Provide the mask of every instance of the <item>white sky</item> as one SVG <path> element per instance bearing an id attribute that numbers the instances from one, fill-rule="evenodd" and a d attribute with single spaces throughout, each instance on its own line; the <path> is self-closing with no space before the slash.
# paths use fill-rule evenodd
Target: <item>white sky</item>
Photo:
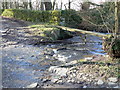
<path id="1" fill-rule="evenodd" d="M 71 1 L 74 1 L 72 2 L 71 7 L 72 9 L 80 10 L 80 2 L 83 2 L 83 1 L 90 1 L 94 3 L 100 4 L 100 2 L 104 2 L 108 0 L 71 0 Z M 62 1 L 63 4 L 62 9 L 65 9 L 65 6 L 68 8 L 68 2 L 69 0 L 56 0 L 56 2 L 58 3 L 58 10 L 60 8 L 61 2 Z M 54 0 L 31 0 L 32 2 L 36 2 L 36 1 L 39 2 L 39 1 L 46 1 L 46 2 L 52 1 L 53 2 Z M 64 5 L 66 5 L 64 6 Z M 109 1 L 109 0 L 108 1 Z"/>
<path id="2" fill-rule="evenodd" d="M 81 8 L 79 6 L 81 5 L 79 3 L 84 1 L 88 1 L 86 0 L 70 0 L 73 1 L 72 6 L 71 4 L 72 7 L 70 8 L 78 10 Z M 95 3 L 100 4 L 100 2 L 104 2 L 106 0 L 88 0 Z M 63 4 L 64 4 L 68 3 L 69 0 L 62 0 Z M 57 1 L 60 5 L 61 1 L 61 0 L 57 0 Z M 63 9 L 65 9 L 64 5 L 63 5 Z M 54 0 L 50 0 L 52 1 Z M 59 5 L 58 4 L 58 6 L 59 6 Z M 66 6 L 67 8 L 67 5 Z"/>

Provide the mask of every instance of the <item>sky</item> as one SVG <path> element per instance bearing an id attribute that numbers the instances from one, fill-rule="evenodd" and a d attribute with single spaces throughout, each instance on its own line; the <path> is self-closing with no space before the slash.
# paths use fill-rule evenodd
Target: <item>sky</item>
<path id="1" fill-rule="evenodd" d="M 88 1 L 88 0 L 70 0 L 72 1 L 73 1 L 71 5 L 72 10 L 73 9 L 80 10 L 80 3 L 84 1 Z M 58 9 L 59 9 L 61 5 L 61 1 L 62 1 L 63 4 L 62 9 L 65 9 L 65 6 L 68 7 L 68 2 L 69 0 L 56 0 L 56 1 L 58 4 Z M 104 0 L 89 0 L 90 1 L 98 4 L 101 2 L 106 1 Z M 52 1 L 53 2 L 55 0 L 31 0 L 32 2 L 41 1 Z"/>
<path id="2" fill-rule="evenodd" d="M 72 1 L 73 1 L 71 5 L 71 8 L 74 9 L 79 10 L 80 8 L 80 3 L 84 1 L 88 1 L 88 0 L 70 0 Z M 68 2 L 69 0 L 56 0 L 56 1 L 58 4 L 58 10 L 60 8 L 61 2 L 62 1 L 63 4 L 62 9 L 65 9 L 65 6 L 68 7 Z M 89 0 L 90 1 L 98 4 L 101 2 L 104 2 L 106 0 Z M 55 0 L 32 0 L 30 1 L 35 2 L 34 3 L 36 6 L 36 1 L 38 2 L 41 1 L 53 1 Z M 17 1 L 15 0 L 5 0 L 9 2 L 11 1 L 13 1 L 11 2 Z M 30 0 L 17 0 L 18 1 L 28 1 Z M 0 2 L 2 1 L 4 0 L 0 0 Z"/>
<path id="3" fill-rule="evenodd" d="M 70 8 L 78 10 L 80 9 L 80 4 L 79 3 L 84 1 L 88 1 L 86 0 L 70 0 L 73 1 L 72 6 L 71 4 L 72 7 Z M 100 2 L 104 2 L 106 0 L 88 0 L 94 3 L 100 4 Z M 64 4 L 67 6 L 68 4 L 67 5 L 68 1 L 69 0 L 62 0 L 63 4 Z M 57 0 L 58 3 L 61 3 L 61 0 Z M 65 9 L 64 5 L 63 5 L 63 9 Z M 52 1 L 53 0 L 51 0 L 51 1 Z"/>

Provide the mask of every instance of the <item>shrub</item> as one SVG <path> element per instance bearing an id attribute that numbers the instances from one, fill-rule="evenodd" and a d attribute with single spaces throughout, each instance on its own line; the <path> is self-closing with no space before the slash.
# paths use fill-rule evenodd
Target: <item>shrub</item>
<path id="1" fill-rule="evenodd" d="M 4 9 L 0 9 L 0 15 L 3 13 Z"/>
<path id="2" fill-rule="evenodd" d="M 14 13 L 12 9 L 5 9 L 3 13 L 2 12 L 2 16 L 13 17 L 14 17 Z"/>
<path id="3" fill-rule="evenodd" d="M 18 19 L 23 20 L 34 22 L 44 22 L 56 24 L 58 25 L 62 21 L 61 18 L 65 18 L 65 22 L 67 26 L 76 26 L 82 22 L 82 20 L 80 16 L 79 16 L 75 10 L 65 10 L 59 11 L 61 10 L 47 11 L 40 11 L 30 10 L 14 9 L 5 9 L 5 10 L 2 14 L 2 16 L 5 16 L 14 18 Z"/>
<path id="4" fill-rule="evenodd" d="M 50 23 L 59 24 L 60 23 L 61 11 L 57 10 L 53 10 L 55 11 L 51 11 L 51 16 Z"/>
<path id="5" fill-rule="evenodd" d="M 67 26 L 74 27 L 78 26 L 78 24 L 79 24 L 82 22 L 82 18 L 78 15 L 77 11 L 71 9 L 69 10 L 63 10 L 61 11 L 61 15 L 64 19 L 65 18 L 66 27 Z"/>
<path id="6" fill-rule="evenodd" d="M 111 37 L 104 40 L 103 44 L 103 48 L 107 53 L 109 56 L 113 57 L 120 58 L 120 36 L 116 36 L 118 37 L 115 39 L 111 36 Z"/>

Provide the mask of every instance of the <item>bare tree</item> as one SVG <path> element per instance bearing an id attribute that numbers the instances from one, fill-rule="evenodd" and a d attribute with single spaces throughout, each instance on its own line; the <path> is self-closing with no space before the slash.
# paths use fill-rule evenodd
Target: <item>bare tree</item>
<path id="1" fill-rule="evenodd" d="M 71 2 L 72 1 L 68 0 L 68 9 L 71 9 Z"/>
<path id="2" fill-rule="evenodd" d="M 5 9 L 8 9 L 8 2 L 5 0 Z"/>
<path id="3" fill-rule="evenodd" d="M 119 26 L 118 13 L 118 0 L 117 1 L 115 0 L 115 38 L 118 33 L 119 31 Z"/>
<path id="4" fill-rule="evenodd" d="M 61 4 L 60 8 L 62 11 L 62 7 L 63 5 L 62 0 L 61 0 Z"/>
<path id="5" fill-rule="evenodd" d="M 54 0 L 53 3 L 52 9 L 54 10 L 55 8 L 56 0 Z"/>
<path id="6" fill-rule="evenodd" d="M 88 10 L 90 7 L 90 3 L 88 2 L 83 2 L 82 4 L 82 8 L 81 6 L 82 10 Z"/>
<path id="7" fill-rule="evenodd" d="M 5 4 L 4 0 L 3 0 L 2 5 L 2 9 L 5 9 Z"/>
<path id="8" fill-rule="evenodd" d="M 40 8 L 43 12 L 44 8 L 44 2 L 40 2 L 41 4 L 40 3 Z"/>
<path id="9" fill-rule="evenodd" d="M 32 4 L 31 0 L 29 0 L 29 6 L 32 11 Z"/>
<path id="10" fill-rule="evenodd" d="M 24 9 L 28 9 L 28 2 L 23 2 L 23 5 Z"/>
<path id="11" fill-rule="evenodd" d="M 13 8 L 13 3 L 14 2 L 10 1 L 10 8 Z"/>
<path id="12" fill-rule="evenodd" d="M 45 10 L 52 10 L 52 4 L 51 0 L 49 1 L 51 2 L 44 2 L 45 6 Z"/>
<path id="13" fill-rule="evenodd" d="M 19 9 L 19 7 L 22 7 L 18 4 L 20 3 L 16 1 L 14 3 L 14 8 Z"/>

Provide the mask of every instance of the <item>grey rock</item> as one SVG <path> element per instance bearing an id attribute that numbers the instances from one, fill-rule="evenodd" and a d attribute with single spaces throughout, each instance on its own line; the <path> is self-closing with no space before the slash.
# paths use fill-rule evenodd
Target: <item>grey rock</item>
<path id="1" fill-rule="evenodd" d="M 107 83 L 110 85 L 115 85 L 117 83 L 109 82 Z"/>
<path id="2" fill-rule="evenodd" d="M 45 83 L 50 80 L 46 79 L 42 79 L 42 82 Z"/>
<path id="3" fill-rule="evenodd" d="M 80 77 L 81 76 L 85 73 L 79 73 Z"/>
<path id="4" fill-rule="evenodd" d="M 64 82 L 61 80 L 59 80 L 56 82 L 62 84 Z"/>
<path id="5" fill-rule="evenodd" d="M 50 56 L 54 55 L 54 52 L 53 51 L 44 51 L 44 55 L 52 55 Z"/>
<path id="6" fill-rule="evenodd" d="M 73 75 L 74 78 L 76 75 L 76 73 L 71 74 Z"/>
<path id="7" fill-rule="evenodd" d="M 53 57 L 57 57 L 57 54 L 54 54 Z"/>
<path id="8" fill-rule="evenodd" d="M 66 81 L 69 83 L 72 81 L 70 80 Z"/>
<path id="9" fill-rule="evenodd" d="M 92 57 L 86 57 L 85 60 L 92 60 L 94 58 Z"/>
<path id="10" fill-rule="evenodd" d="M 102 85 L 104 82 L 102 80 L 98 80 L 97 84 L 100 85 Z"/>
<path id="11" fill-rule="evenodd" d="M 118 81 L 116 77 L 112 77 L 110 78 L 107 79 L 111 82 L 115 82 L 114 83 Z"/>
<path id="12" fill-rule="evenodd" d="M 17 48 L 17 46 L 14 47 Z"/>
<path id="13" fill-rule="evenodd" d="M 51 66 L 49 69 L 49 71 L 54 73 L 60 76 L 67 76 L 68 68 L 63 68 L 56 66 Z"/>
<path id="14" fill-rule="evenodd" d="M 57 58 L 59 61 L 66 62 L 66 61 L 69 57 L 65 55 L 58 54 Z"/>
<path id="15" fill-rule="evenodd" d="M 77 81 L 78 84 L 82 83 L 80 82 L 82 81 Z"/>
<path id="16" fill-rule="evenodd" d="M 50 81 L 54 83 L 55 83 L 60 79 L 55 78 Z"/>
<path id="17" fill-rule="evenodd" d="M 19 59 L 26 59 L 23 57 L 19 57 Z"/>
<path id="18" fill-rule="evenodd" d="M 27 88 L 37 88 L 38 85 L 39 87 L 38 83 L 34 83 L 29 85 L 28 84 Z"/>
<path id="19" fill-rule="evenodd" d="M 85 80 L 88 78 L 84 76 L 82 77 L 84 81 Z"/>
<path id="20" fill-rule="evenodd" d="M 87 86 L 83 86 L 83 88 L 87 88 Z"/>
<path id="21" fill-rule="evenodd" d="M 76 82 L 73 80 L 74 79 L 66 81 L 69 83 L 71 83 Z"/>
<path id="22" fill-rule="evenodd" d="M 57 51 L 58 53 L 57 49 L 53 49 L 53 51 L 56 55 Z"/>
<path id="23" fill-rule="evenodd" d="M 34 55 L 30 56 L 33 57 L 34 57 Z"/>

